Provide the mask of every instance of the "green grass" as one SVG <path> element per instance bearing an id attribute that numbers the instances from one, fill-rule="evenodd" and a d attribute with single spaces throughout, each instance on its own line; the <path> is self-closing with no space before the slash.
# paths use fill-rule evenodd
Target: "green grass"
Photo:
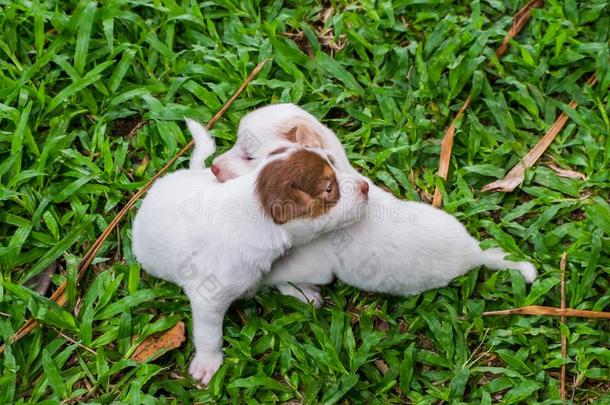
<path id="1" fill-rule="evenodd" d="M 0 356 L 0 403 L 119 402 L 124 403 L 257 402 L 356 403 L 559 403 L 560 327 L 568 334 L 568 395 L 577 403 L 610 404 L 610 335 L 609 322 L 570 318 L 565 325 L 549 317 L 482 317 L 482 311 L 532 304 L 559 306 L 559 260 L 564 249 L 568 251 L 567 278 L 568 306 L 582 309 L 609 310 L 610 302 L 610 113 L 608 58 L 610 7 L 605 1 L 546 1 L 499 62 L 493 54 L 523 1 L 493 0 L 471 2 L 427 1 L 332 2 L 332 12 L 320 2 L 241 2 L 149 1 L 0 1 L 0 333 L 3 343 L 32 315 L 43 325 Z M 188 301 L 177 287 L 148 276 L 135 264 L 130 249 L 130 215 L 104 245 L 81 284 L 74 283 L 78 260 L 130 196 L 190 139 L 181 120 L 186 115 L 206 122 L 232 94 L 258 61 L 274 57 L 214 129 L 223 149 L 231 146 L 240 117 L 258 105 L 292 101 L 305 107 L 338 133 L 355 165 L 374 180 L 404 198 L 418 200 L 433 194 L 442 133 L 468 94 L 474 99 L 456 135 L 450 177 L 444 187 L 445 209 L 458 217 L 474 235 L 521 257 L 530 257 L 540 269 L 540 278 L 529 288 L 518 274 L 477 269 L 441 289 L 406 299 L 375 295 L 337 284 L 323 288 L 328 303 L 319 311 L 271 291 L 260 292 L 255 299 L 237 303 L 227 314 L 225 330 L 225 363 L 207 390 L 195 387 L 186 370 L 193 351 L 190 341 L 145 366 L 127 359 L 137 343 L 130 336 L 146 337 L 184 320 L 191 330 Z M 563 110 L 571 119 L 538 164 L 527 172 L 525 183 L 511 194 L 478 192 L 482 186 L 502 176 L 531 148 Z M 49 290 L 68 280 L 68 303 L 64 310 L 25 287 L 55 260 L 61 265 Z M 548 163 L 582 172 L 587 179 L 558 177 Z M 600 83 L 583 91 L 587 77 L 596 71 Z M 581 104 L 576 112 L 566 109 L 570 98 Z"/>

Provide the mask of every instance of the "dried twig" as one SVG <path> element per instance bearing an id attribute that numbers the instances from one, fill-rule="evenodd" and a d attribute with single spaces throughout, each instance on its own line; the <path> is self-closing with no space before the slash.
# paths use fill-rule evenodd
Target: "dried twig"
<path id="1" fill-rule="evenodd" d="M 69 342 L 82 348 L 95 356 L 97 356 L 97 352 L 89 347 L 79 342 L 67 335 L 56 329 L 55 330 L 56 332 L 65 339 Z"/>
<path id="2" fill-rule="evenodd" d="M 483 352 L 482 354 L 478 355 L 476 359 L 473 360 L 474 356 L 477 355 L 479 350 L 480 350 L 484 343 L 487 335 L 489 331 L 489 328 L 486 328 L 483 336 L 480 341 L 478 345 L 475 349 L 471 354 L 464 364 L 463 367 L 470 368 L 475 364 L 477 364 L 479 360 L 489 353 L 488 351 Z"/>
<path id="3" fill-rule="evenodd" d="M 139 119 L 137 123 L 129 132 L 126 137 L 126 138 L 130 139 L 131 138 L 145 125 L 146 121 L 142 119 Z"/>
<path id="4" fill-rule="evenodd" d="M 583 317 L 583 318 L 606 319 L 610 319 L 610 312 L 584 310 L 580 310 L 569 308 L 564 309 L 544 306 L 528 306 L 506 310 L 488 311 L 483 313 L 484 316 L 497 315 L 522 315 L 545 316 Z"/>
<path id="5" fill-rule="evenodd" d="M 512 25 L 507 34 L 504 38 L 502 44 L 498 48 L 496 52 L 497 57 L 499 58 L 504 55 L 508 47 L 510 40 L 516 36 L 531 17 L 531 12 L 533 8 L 539 8 L 544 4 L 544 0 L 532 0 L 526 4 L 526 5 L 515 14 Z"/>
<path id="6" fill-rule="evenodd" d="M 130 209 L 134 206 L 137 201 L 151 186 L 155 180 L 163 174 L 183 155 L 194 145 L 193 139 L 181 150 L 161 169 L 137 192 L 130 199 L 97 239 L 83 257 L 79 265 L 78 269 L 77 281 L 80 281 L 104 242 L 112 232 Z M 235 93 L 213 117 L 206 125 L 209 130 L 220 118 L 262 69 L 269 60 L 268 58 L 257 65 Z M 33 318 L 29 318 L 24 324 L 9 340 L 11 344 L 25 336 L 37 326 L 37 322 Z M 52 295 L 51 299 L 63 306 L 66 301 L 66 296 L 65 291 L 67 283 L 63 282 Z M 0 353 L 4 352 L 4 344 L 0 348 Z"/>
<path id="7" fill-rule="evenodd" d="M 457 124 L 470 104 L 471 100 L 470 95 L 464 102 L 460 109 L 445 132 L 441 145 L 438 175 L 445 181 L 447 178 L 452 150 L 453 142 Z M 513 22 L 502 43 L 496 50 L 496 54 L 498 58 L 502 57 L 508 48 L 509 41 L 517 35 L 530 18 L 532 9 L 543 6 L 544 0 L 532 0 L 516 13 L 513 19 Z M 438 187 L 435 187 L 433 202 L 433 206 L 439 208 L 442 204 L 442 195 Z"/>
<path id="8" fill-rule="evenodd" d="M 555 172 L 558 176 L 566 178 L 576 178 L 582 180 L 586 180 L 587 178 L 583 173 L 569 169 L 564 169 L 560 167 L 553 163 L 549 163 L 545 165 Z"/>
<path id="9" fill-rule="evenodd" d="M 575 393 L 580 384 L 581 381 L 576 376 L 573 377 L 571 398 L 571 403 L 575 403 L 574 402 Z"/>
<path id="10" fill-rule="evenodd" d="M 439 164 L 439 175 L 443 180 L 443 181 L 447 179 L 454 137 L 456 129 L 457 123 L 461 118 L 471 101 L 470 95 L 468 97 L 445 132 L 441 145 L 441 148 Z M 435 189 L 432 206 L 439 208 L 442 204 L 442 195 L 440 190 L 437 186 Z"/>
<path id="11" fill-rule="evenodd" d="M 526 169 L 532 167 L 543 154 L 568 121 L 568 115 L 564 112 L 558 118 L 536 145 L 528 152 L 521 162 L 514 166 L 504 178 L 485 185 L 481 191 L 490 191 L 511 192 L 522 183 L 525 177 L 525 173 Z M 597 80 L 594 73 L 588 80 L 586 84 L 593 87 Z M 576 109 L 577 104 L 573 99 L 568 106 L 572 109 Z"/>
<path id="12" fill-rule="evenodd" d="M 562 348 L 561 353 L 562 357 L 561 378 L 561 397 L 564 404 L 566 400 L 566 369 L 567 347 L 567 339 L 565 335 L 562 330 L 561 335 L 561 340 Z M 561 293 L 561 309 L 564 310 L 566 309 L 565 277 L 566 263 L 567 257 L 567 253 L 565 250 L 562 255 L 560 263 L 561 279 L 561 283 L 560 287 Z M 566 317 L 562 315 L 561 321 L 564 325 L 566 322 Z"/>

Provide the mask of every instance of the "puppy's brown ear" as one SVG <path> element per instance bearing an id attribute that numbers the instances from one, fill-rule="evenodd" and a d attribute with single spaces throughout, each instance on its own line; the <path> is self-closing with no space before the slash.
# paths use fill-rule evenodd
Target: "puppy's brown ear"
<path id="1" fill-rule="evenodd" d="M 291 142 L 310 147 L 323 149 L 325 146 L 321 136 L 314 130 L 311 126 L 304 122 L 295 122 L 293 126 L 285 133 L 285 137 Z"/>
<path id="2" fill-rule="evenodd" d="M 322 199 L 321 196 L 330 183 L 336 186 L 337 181 L 332 167 L 319 154 L 303 149 L 296 151 L 285 157 L 269 162 L 260 172 L 256 181 L 256 192 L 264 213 L 277 224 L 282 224 L 297 218 L 306 217 L 313 218 L 322 215 L 335 205 L 339 198 L 338 188 L 333 198 Z"/>
<path id="3" fill-rule="evenodd" d="M 264 211 L 276 224 L 283 224 L 297 218 L 309 215 L 309 207 L 313 197 L 306 192 L 297 188 L 296 186 L 280 182 L 277 177 L 269 172 L 263 172 L 258 181 L 258 191 Z"/>
<path id="4" fill-rule="evenodd" d="M 272 209 L 271 216 L 274 222 L 278 224 L 282 224 L 297 218 L 303 217 L 309 215 L 309 207 L 313 197 L 304 191 L 294 188 L 286 195 L 280 196 L 278 200 Z"/>

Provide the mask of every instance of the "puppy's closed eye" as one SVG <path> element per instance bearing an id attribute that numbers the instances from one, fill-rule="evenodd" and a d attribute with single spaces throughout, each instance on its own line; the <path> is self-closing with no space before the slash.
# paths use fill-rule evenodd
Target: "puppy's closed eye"
<path id="1" fill-rule="evenodd" d="M 269 156 L 275 155 L 283 153 L 289 149 L 286 147 L 280 147 L 274 150 L 269 153 Z"/>

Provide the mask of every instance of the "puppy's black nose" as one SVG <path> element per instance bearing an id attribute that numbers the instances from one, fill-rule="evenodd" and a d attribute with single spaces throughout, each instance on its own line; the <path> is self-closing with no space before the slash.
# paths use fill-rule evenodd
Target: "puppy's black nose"
<path id="1" fill-rule="evenodd" d="M 363 195 L 367 196 L 369 191 L 369 186 L 368 182 L 364 181 L 365 180 L 361 180 L 358 182 L 358 186 Z"/>
<path id="2" fill-rule="evenodd" d="M 211 169 L 212 172 L 216 177 L 220 171 L 220 170 L 217 165 L 212 164 Z"/>

